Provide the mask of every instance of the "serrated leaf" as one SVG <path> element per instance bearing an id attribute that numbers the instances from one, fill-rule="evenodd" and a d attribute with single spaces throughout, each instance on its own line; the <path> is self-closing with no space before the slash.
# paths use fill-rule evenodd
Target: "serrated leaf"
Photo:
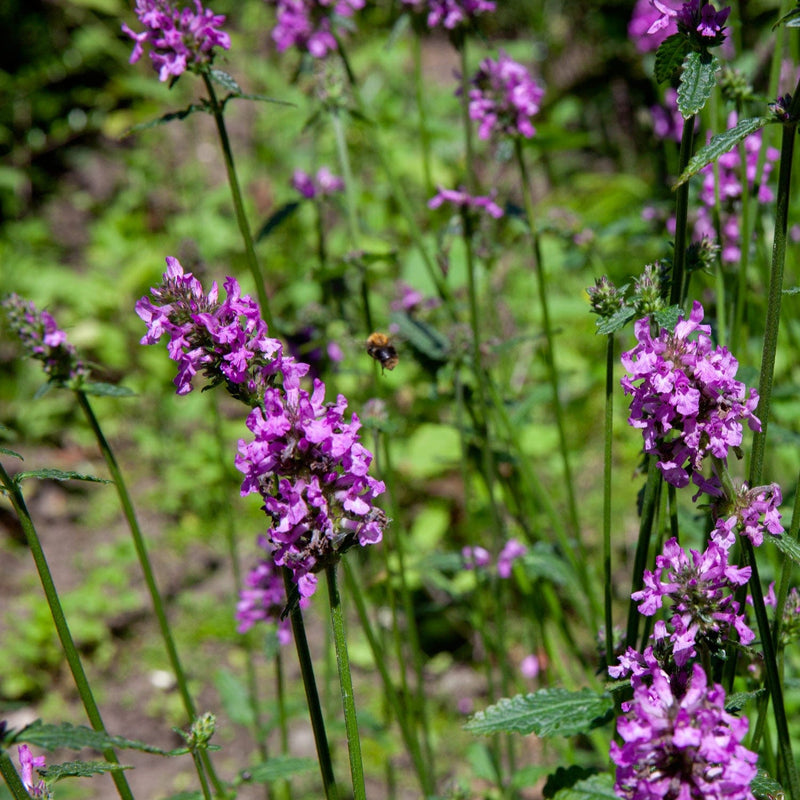
<path id="1" fill-rule="evenodd" d="M 130 740 L 120 736 L 115 736 L 83 726 L 74 726 L 68 723 L 62 723 L 61 725 L 45 724 L 38 720 L 13 735 L 12 743 L 28 743 L 49 751 L 60 748 L 78 750 L 88 747 L 99 750 L 111 747 L 122 749 L 130 749 L 162 755 L 170 755 L 175 751 L 166 751 L 136 740 Z"/>
<path id="2" fill-rule="evenodd" d="M 258 232 L 256 237 L 256 241 L 260 241 L 265 238 L 283 222 L 291 216 L 301 205 L 301 201 L 293 201 L 284 204 L 280 207 L 267 219 Z"/>
<path id="3" fill-rule="evenodd" d="M 297 774 L 317 768 L 316 762 L 307 758 L 278 756 L 241 772 L 239 778 L 243 782 L 267 783 L 281 779 L 285 779 Z"/>
<path id="4" fill-rule="evenodd" d="M 598 725 L 613 708 L 613 702 L 609 694 L 598 694 L 588 689 L 572 692 L 562 689 L 544 689 L 537 692 L 503 699 L 483 711 L 476 713 L 464 727 L 474 733 L 484 735 L 503 732 L 514 732 L 524 734 L 535 733 L 541 737 L 556 735 L 568 736 L 587 732 Z"/>
<path id="5" fill-rule="evenodd" d="M 655 76 L 658 83 L 666 82 L 677 72 L 690 49 L 688 37 L 677 33 L 670 36 L 661 43 L 656 53 L 655 68 Z"/>
<path id="6" fill-rule="evenodd" d="M 770 541 L 785 555 L 797 564 L 800 564 L 800 545 L 796 540 L 785 534 L 778 536 L 769 535 L 764 538 Z"/>
<path id="7" fill-rule="evenodd" d="M 420 354 L 434 362 L 443 363 L 448 360 L 450 343 L 447 338 L 427 323 L 414 319 L 404 312 L 395 312 L 390 315 L 390 322 L 397 327 L 399 337 Z"/>
<path id="8" fill-rule="evenodd" d="M 225 710 L 233 722 L 249 727 L 254 726 L 255 720 L 246 686 L 228 670 L 219 669 L 215 674 L 214 682 Z"/>
<path id="9" fill-rule="evenodd" d="M 737 713 L 748 704 L 762 696 L 766 691 L 765 687 L 755 691 L 749 692 L 738 692 L 728 695 L 725 700 L 725 710 L 729 713 Z"/>
<path id="10" fill-rule="evenodd" d="M 169 112 L 153 120 L 135 125 L 124 134 L 126 136 L 177 120 L 182 120 L 196 112 L 208 112 L 208 107 L 202 103 L 200 104 L 191 104 L 184 109 L 174 112 Z"/>
<path id="11" fill-rule="evenodd" d="M 238 96 L 242 94 L 242 91 L 236 80 L 229 74 L 219 69 L 210 69 L 209 74 L 210 78 L 216 83 L 221 86 L 226 90 Z"/>
<path id="12" fill-rule="evenodd" d="M 577 782 L 573 786 L 558 791 L 554 796 L 553 800 L 619 800 L 614 790 L 614 777 L 607 773 L 602 773 Z"/>
<path id="13" fill-rule="evenodd" d="M 597 320 L 597 333 L 604 335 L 612 334 L 624 327 L 636 314 L 636 308 L 628 306 L 624 306 L 619 309 L 610 317 Z"/>
<path id="14" fill-rule="evenodd" d="M 25 459 L 17 452 L 4 447 L 0 447 L 0 454 L 9 456 L 17 458 L 22 461 Z"/>
<path id="15" fill-rule="evenodd" d="M 679 317 L 683 315 L 683 311 L 679 305 L 673 305 L 655 312 L 653 316 L 659 327 L 671 330 L 675 327 L 678 321 Z"/>
<path id="16" fill-rule="evenodd" d="M 800 5 L 791 10 L 772 25 L 772 30 L 774 30 L 782 24 L 788 27 L 800 27 Z"/>
<path id="17" fill-rule="evenodd" d="M 715 74 L 721 65 L 719 59 L 714 55 L 707 52 L 691 51 L 684 59 L 682 72 L 678 90 L 678 108 L 684 119 L 689 119 L 701 110 L 710 96 L 716 83 Z"/>
<path id="18" fill-rule="evenodd" d="M 90 382 L 82 384 L 80 388 L 84 394 L 92 396 L 121 397 L 132 397 L 136 396 L 136 392 L 126 387 L 102 382 Z"/>
<path id="19" fill-rule="evenodd" d="M 24 480 L 30 478 L 45 479 L 62 481 L 71 480 L 76 480 L 101 483 L 112 483 L 112 481 L 94 476 L 73 471 L 67 471 L 51 468 L 45 468 L 36 470 L 20 472 L 14 476 L 14 480 L 18 485 Z"/>
<path id="20" fill-rule="evenodd" d="M 752 781 L 750 785 L 751 791 L 758 800 L 783 800 L 785 797 L 785 791 L 780 783 L 773 779 L 764 769 L 758 769 L 756 776 Z"/>
<path id="21" fill-rule="evenodd" d="M 687 166 L 676 183 L 674 184 L 673 189 L 678 187 L 710 163 L 714 161 L 752 134 L 774 121 L 773 117 L 765 116 L 741 120 L 736 126 L 722 133 L 716 135 L 691 158 Z"/>
<path id="22" fill-rule="evenodd" d="M 88 762 L 82 761 L 73 761 L 48 766 L 37 771 L 50 782 L 55 782 L 66 777 L 90 777 L 97 774 L 132 769 L 130 766 L 101 761 Z"/>

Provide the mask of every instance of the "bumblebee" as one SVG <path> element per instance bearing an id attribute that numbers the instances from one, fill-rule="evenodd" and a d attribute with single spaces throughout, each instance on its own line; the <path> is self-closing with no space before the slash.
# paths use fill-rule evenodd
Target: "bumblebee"
<path id="1" fill-rule="evenodd" d="M 398 363 L 399 359 L 397 352 L 388 336 L 386 334 L 378 332 L 373 332 L 367 340 L 366 349 L 368 355 L 380 363 L 382 369 L 393 370 Z"/>

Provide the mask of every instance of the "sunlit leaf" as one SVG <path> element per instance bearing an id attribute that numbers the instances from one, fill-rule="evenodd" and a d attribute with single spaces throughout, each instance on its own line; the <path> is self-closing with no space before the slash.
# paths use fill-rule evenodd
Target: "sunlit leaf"
<path id="1" fill-rule="evenodd" d="M 692 51 L 685 57 L 678 92 L 678 108 L 684 119 L 688 119 L 698 113 L 704 106 L 711 94 L 716 83 L 715 74 L 721 65 L 718 57 L 706 52 Z"/>
<path id="2" fill-rule="evenodd" d="M 619 800 L 614 790 L 614 777 L 607 773 L 602 773 L 577 782 L 573 786 L 560 790 L 553 796 L 553 800 Z"/>
<path id="3" fill-rule="evenodd" d="M 758 800 L 782 800 L 786 797 L 784 788 L 763 769 L 759 769 L 756 776 L 750 784 L 751 791 Z"/>
<path id="4" fill-rule="evenodd" d="M 51 468 L 45 468 L 36 470 L 20 472 L 14 476 L 14 481 L 19 485 L 24 479 L 32 478 L 61 481 L 74 480 L 102 483 L 112 483 L 112 481 L 94 476 L 73 471 L 67 471 Z"/>

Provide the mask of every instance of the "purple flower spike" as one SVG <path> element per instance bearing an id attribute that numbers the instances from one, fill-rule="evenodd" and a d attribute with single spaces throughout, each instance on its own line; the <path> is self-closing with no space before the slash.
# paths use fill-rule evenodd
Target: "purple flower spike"
<path id="1" fill-rule="evenodd" d="M 538 113 L 545 90 L 531 76 L 526 68 L 501 51 L 497 60 L 486 58 L 471 81 L 476 87 L 469 92 L 469 117 L 479 122 L 479 138 L 489 139 L 493 133 L 503 133 L 513 136 L 533 137 L 536 131 L 531 122 L 532 118 Z"/>
<path id="2" fill-rule="evenodd" d="M 673 332 L 662 328 L 656 337 L 651 334 L 649 317 L 637 320 L 635 330 L 638 346 L 622 355 L 621 360 L 627 374 L 620 380 L 626 394 L 632 395 L 629 424 L 642 430 L 645 452 L 659 455 L 658 465 L 667 481 L 678 488 L 688 485 L 690 470 L 699 472 L 708 453 L 725 460 L 731 447 L 738 447 L 742 440 L 742 423 L 746 421 L 752 430 L 760 430 L 760 422 L 754 413 L 758 400 L 757 393 L 735 379 L 739 364 L 726 347 L 712 347 L 709 326 L 700 324 L 703 318 L 703 307 L 696 301 L 688 319 L 681 318 Z M 696 333 L 698 338 L 690 341 L 689 336 Z"/>
<path id="3" fill-rule="evenodd" d="M 230 37 L 219 28 L 225 21 L 224 15 L 217 15 L 202 6 L 199 0 L 194 0 L 194 10 L 188 7 L 181 8 L 172 0 L 136 0 L 135 12 L 145 30 L 137 34 L 123 23 L 122 30 L 134 40 L 135 44 L 129 63 L 135 63 L 143 55 L 145 43 L 150 45 L 150 57 L 154 67 L 159 73 L 159 81 L 167 81 L 171 77 L 178 78 L 184 71 L 204 67 L 213 61 L 215 47 L 230 49 Z"/>
<path id="4" fill-rule="evenodd" d="M 33 774 L 34 769 L 44 768 L 46 762 L 44 756 L 34 757 L 27 745 L 23 744 L 18 746 L 18 756 L 20 765 L 21 779 L 29 795 L 33 798 L 44 800 L 49 800 L 52 796 L 44 781 L 40 779 L 35 780 Z"/>
<path id="5" fill-rule="evenodd" d="M 747 583 L 752 569 L 736 567 L 728 563 L 728 545 L 713 539 L 703 553 L 691 549 L 691 561 L 674 538 L 665 543 L 662 554 L 656 557 L 656 571 L 646 570 L 643 577 L 645 588 L 632 594 L 631 598 L 639 603 L 639 612 L 646 616 L 652 616 L 660 609 L 665 598 L 670 599 L 672 614 L 668 625 L 656 631 L 655 641 L 669 640 L 675 664 L 681 667 L 697 655 L 695 645 L 699 643 L 712 650 L 724 646 L 732 630 L 736 630 L 741 644 L 749 644 L 756 636 L 746 624 L 744 615 L 739 613 L 739 605 L 733 598 L 736 588 Z"/>
<path id="6" fill-rule="evenodd" d="M 494 202 L 495 191 L 489 196 L 472 196 L 462 189 L 454 190 L 438 187 L 438 192 L 428 203 L 429 208 L 436 209 L 446 202 L 463 209 L 483 210 L 495 219 L 503 216 L 503 209 Z"/>
<path id="7" fill-rule="evenodd" d="M 428 28 L 432 29 L 440 26 L 448 30 L 453 30 L 470 25 L 478 15 L 495 11 L 496 5 L 493 0 L 402 0 L 406 5 L 410 6 L 415 13 L 426 13 L 426 21 Z"/>
<path id="8" fill-rule="evenodd" d="M 335 175 L 326 167 L 322 167 L 318 171 L 315 178 L 301 170 L 296 170 L 293 175 L 291 183 L 296 190 L 307 199 L 322 198 L 344 190 L 344 181 L 339 177 Z"/>
<path id="9" fill-rule="evenodd" d="M 748 727 L 748 719 L 736 717 L 725 711 L 725 693 L 720 685 L 709 685 L 703 668 L 695 663 L 686 686 L 681 685 L 655 665 L 651 671 L 634 678 L 634 697 L 622 705 L 625 715 L 618 718 L 617 728 L 623 744 L 612 741 L 610 755 L 617 766 L 615 790 L 619 797 L 633 800 L 753 800 L 750 783 L 756 774 L 756 755 L 741 744 Z"/>
<path id="10" fill-rule="evenodd" d="M 766 486 L 760 486 L 750 490 L 744 483 L 732 505 L 714 509 L 717 518 L 712 535 L 718 540 L 731 544 L 734 538 L 733 533 L 737 529 L 750 540 L 754 547 L 761 546 L 764 530 L 774 536 L 780 536 L 785 532 L 781 522 L 781 515 L 778 509 L 782 501 L 781 487 L 776 483 Z"/>
<path id="11" fill-rule="evenodd" d="M 33 303 L 24 300 L 16 294 L 11 294 L 2 301 L 2 307 L 6 310 L 9 327 L 19 337 L 24 349 L 30 357 L 42 362 L 44 371 L 50 381 L 60 385 L 77 386 L 90 376 L 89 370 L 79 358 L 73 345 L 68 342 L 65 332 L 59 329 L 53 317 L 46 311 L 38 311 Z"/>
<path id="12" fill-rule="evenodd" d="M 332 27 L 336 17 L 349 18 L 364 6 L 365 0 L 267 0 L 268 5 L 275 6 L 277 23 L 271 34 L 279 52 L 283 52 L 292 46 L 316 58 L 323 58 L 331 51 L 336 50 L 337 44 Z"/>

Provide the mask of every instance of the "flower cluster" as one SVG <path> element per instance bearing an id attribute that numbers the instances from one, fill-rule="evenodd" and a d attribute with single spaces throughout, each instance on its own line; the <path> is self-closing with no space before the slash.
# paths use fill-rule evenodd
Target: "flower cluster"
<path id="1" fill-rule="evenodd" d="M 489 58 L 482 61 L 478 71 L 472 79 L 474 87 L 469 93 L 469 117 L 479 122 L 479 138 L 489 139 L 493 133 L 503 133 L 513 136 L 533 137 L 536 131 L 530 120 L 539 112 L 544 90 L 531 76 L 526 68 L 501 51 L 496 60 Z"/>
<path id="2" fill-rule="evenodd" d="M 747 187 L 742 186 L 740 148 L 735 148 L 717 158 L 716 165 L 712 163 L 700 170 L 704 177 L 700 195 L 701 203 L 694 229 L 693 238 L 698 240 L 704 237 L 716 239 L 719 230 L 722 262 L 736 265 L 741 259 L 742 236 L 739 223 L 743 193 L 753 194 L 759 203 L 768 204 L 774 200 L 773 192 L 766 184 L 774 164 L 779 157 L 779 151 L 771 146 L 767 149 L 759 186 L 755 186 L 762 143 L 762 131 L 757 131 L 744 139 L 745 164 Z M 734 111 L 728 120 L 728 128 L 736 126 L 737 118 Z M 714 221 L 718 218 L 719 229 Z"/>
<path id="3" fill-rule="evenodd" d="M 645 654 L 644 662 L 632 676 L 633 699 L 621 705 L 626 714 L 618 719 L 617 728 L 623 743 L 612 742 L 610 756 L 617 766 L 615 790 L 619 797 L 640 800 L 664 800 L 671 797 L 686 800 L 753 800 L 750 783 L 756 774 L 756 755 L 741 744 L 748 727 L 747 719 L 735 717 L 725 710 L 725 692 L 719 684 L 710 685 L 702 667 L 696 663 L 688 676 L 672 677 L 659 666 L 649 649 Z"/>
<path id="4" fill-rule="evenodd" d="M 479 14 L 495 11 L 496 3 L 492 0 L 402 0 L 406 5 L 411 6 L 412 10 L 418 13 L 427 13 L 426 22 L 428 27 L 432 29 L 441 26 L 448 30 L 452 30 L 470 25 Z"/>
<path id="5" fill-rule="evenodd" d="M 167 257 L 167 268 L 160 286 L 151 290 L 152 299 L 143 296 L 136 304 L 136 312 L 147 325 L 149 331 L 141 340 L 141 344 L 156 344 L 164 334 L 169 334 L 168 354 L 179 366 L 174 382 L 179 396 L 192 392 L 192 378 L 200 371 L 215 385 L 224 381 L 232 395 L 252 406 L 263 393 L 265 388 L 281 376 L 284 386 L 297 386 L 301 377 L 307 372 L 308 366 L 283 353 L 283 345 L 279 340 L 269 337 L 257 303 L 247 295 L 243 297 L 236 279 L 227 278 L 224 285 L 227 295 L 224 301 L 219 300 L 216 281 L 206 295 L 198 279 L 190 273 L 185 273 L 177 258 Z"/>
<path id="6" fill-rule="evenodd" d="M 654 637 L 656 642 L 668 639 L 675 664 L 680 668 L 697 655 L 696 645 L 701 645 L 712 653 L 725 645 L 732 629 L 736 631 L 742 644 L 749 644 L 756 636 L 748 626 L 733 595 L 737 587 L 746 584 L 750 577 L 751 568 L 739 568 L 728 563 L 729 548 L 732 542 L 713 539 L 703 553 L 691 549 L 691 561 L 674 537 L 665 543 L 662 554 L 656 557 L 656 571 L 644 571 L 644 588 L 632 594 L 632 599 L 639 602 L 639 612 L 646 616 L 652 616 L 660 609 L 665 598 L 671 601 L 672 616 L 669 622 L 670 631 L 663 622 L 656 623 Z"/>
<path id="7" fill-rule="evenodd" d="M 271 35 L 279 51 L 283 52 L 292 46 L 306 52 L 316 58 L 324 58 L 329 52 L 337 49 L 337 43 L 332 27 L 332 21 L 335 17 L 348 18 L 364 6 L 365 0 L 267 0 L 268 4 L 276 8 L 276 25 Z"/>
<path id="8" fill-rule="evenodd" d="M 242 486 L 242 496 L 258 491 L 265 500 L 265 510 L 273 523 L 266 537 L 275 548 L 274 562 L 290 569 L 302 597 L 309 597 L 316 588 L 316 572 L 335 562 L 342 553 L 357 543 L 363 545 L 380 542 L 387 517 L 373 505 L 373 500 L 385 490 L 384 484 L 368 475 L 372 454 L 358 442 L 359 420 L 354 413 L 349 423 L 345 419 L 346 398 L 340 394 L 335 405 L 324 404 L 325 385 L 317 379 L 311 394 L 298 387 L 266 388 L 262 405 L 253 409 L 247 419 L 247 426 L 255 437 L 250 443 L 240 439 L 236 466 L 245 476 Z"/>
<path id="9" fill-rule="evenodd" d="M 700 0 L 690 0 L 684 3 L 677 10 L 660 0 L 652 0 L 653 4 L 661 14 L 653 23 L 646 33 L 653 34 L 665 29 L 674 22 L 677 27 L 677 32 L 689 35 L 699 35 L 707 45 L 714 45 L 721 44 L 724 39 L 724 29 L 726 20 L 731 10 L 729 6 L 718 12 L 711 3 L 705 3 L 701 5 Z"/>
<path id="10" fill-rule="evenodd" d="M 136 0 L 135 12 L 140 22 L 146 29 L 140 33 L 136 33 L 123 23 L 122 30 L 135 41 L 129 63 L 135 63 L 142 56 L 145 44 L 149 44 L 152 63 L 158 72 L 160 81 L 167 81 L 171 76 L 177 78 L 186 70 L 205 66 L 213 60 L 215 47 L 230 49 L 230 37 L 220 29 L 226 18 L 204 9 L 199 0 L 194 0 L 194 11 L 189 7 L 180 8 L 171 0 Z"/>
<path id="11" fill-rule="evenodd" d="M 23 744 L 18 747 L 18 756 L 20 764 L 21 775 L 21 779 L 30 797 L 45 800 L 49 800 L 52 795 L 43 779 L 35 780 L 33 776 L 33 770 L 43 768 L 46 762 L 44 756 L 34 757 L 27 745 Z"/>
<path id="12" fill-rule="evenodd" d="M 506 542 L 498 556 L 496 566 L 499 577 L 506 579 L 510 578 L 514 562 L 526 554 L 527 547 L 512 537 Z M 491 564 L 491 555 L 486 549 L 480 546 L 468 546 L 463 548 L 461 553 L 465 568 L 470 570 L 488 568 Z"/>
<path id="13" fill-rule="evenodd" d="M 432 209 L 438 208 L 446 202 L 465 210 L 471 209 L 478 210 L 483 210 L 491 216 L 497 219 L 503 216 L 503 209 L 494 202 L 496 191 L 488 196 L 472 196 L 462 189 L 457 190 L 445 189 L 439 186 L 437 194 L 428 201 L 428 207 Z"/>
<path id="14" fill-rule="evenodd" d="M 751 430 L 760 431 L 760 422 L 754 413 L 758 400 L 757 393 L 735 379 L 739 363 L 725 347 L 712 345 L 709 325 L 702 325 L 703 307 L 695 301 L 689 319 L 680 319 L 673 332 L 662 328 L 656 337 L 652 335 L 649 318 L 640 319 L 634 324 L 638 345 L 621 356 L 622 363 L 627 372 L 621 382 L 626 394 L 632 395 L 629 424 L 642 430 L 645 452 L 659 455 L 658 465 L 667 481 L 677 487 L 687 486 L 691 470 L 697 483 L 703 460 L 708 453 L 725 460 L 730 448 L 737 448 L 742 442 L 742 423 L 746 420 Z M 688 337 L 695 332 L 699 335 L 692 341 Z"/>
<path id="15" fill-rule="evenodd" d="M 294 172 L 291 183 L 294 188 L 306 199 L 322 198 L 344 190 L 344 181 L 339 177 L 335 175 L 326 167 L 320 167 L 315 177 L 299 169 Z"/>
<path id="16" fill-rule="evenodd" d="M 745 483 L 732 503 L 723 503 L 722 499 L 713 509 L 716 518 L 715 528 L 712 535 L 718 540 L 733 543 L 734 536 L 733 532 L 737 529 L 750 540 L 754 547 L 760 546 L 763 540 L 764 529 L 775 537 L 784 534 L 779 507 L 782 501 L 781 487 L 776 483 L 766 486 L 760 486 L 749 490 Z"/>
<path id="17" fill-rule="evenodd" d="M 2 307 L 6 310 L 9 327 L 19 338 L 24 348 L 30 356 L 42 362 L 44 371 L 52 383 L 78 385 L 90 376 L 89 369 L 79 358 L 73 345 L 69 343 L 65 332 L 59 329 L 53 317 L 46 311 L 38 311 L 33 303 L 24 300 L 16 294 L 11 294 L 2 300 Z"/>
<path id="18" fill-rule="evenodd" d="M 325 384 L 315 379 L 312 395 L 299 386 L 309 366 L 283 354 L 283 343 L 270 337 L 256 301 L 242 294 L 237 281 L 229 276 L 224 283 L 228 298 L 220 302 L 216 283 L 206 295 L 199 281 L 171 257 L 161 285 L 136 304 L 136 311 L 149 328 L 141 343 L 154 344 L 166 333 L 170 335 L 169 354 L 180 365 L 175 382 L 180 395 L 192 390 L 191 378 L 201 369 L 212 385 L 224 383 L 231 394 L 252 407 L 246 423 L 255 438 L 250 442 L 240 441 L 235 465 L 244 475 L 241 494 L 260 493 L 272 523 L 262 546 L 271 551 L 275 565 L 289 567 L 302 597 L 310 597 L 316 586 L 316 572 L 335 562 L 341 554 L 356 543 L 364 545 L 380 541 L 387 519 L 372 501 L 384 491 L 384 484 L 367 475 L 373 455 L 359 443 L 359 421 L 354 413 L 350 421 L 345 420 L 346 397 L 339 395 L 335 404 L 324 403 Z M 257 596 L 244 595 L 238 616 L 243 625 L 260 613 L 267 617 L 274 587 L 270 575 L 258 567 L 248 582 L 250 590 L 261 590 L 261 612 L 257 611 Z"/>

